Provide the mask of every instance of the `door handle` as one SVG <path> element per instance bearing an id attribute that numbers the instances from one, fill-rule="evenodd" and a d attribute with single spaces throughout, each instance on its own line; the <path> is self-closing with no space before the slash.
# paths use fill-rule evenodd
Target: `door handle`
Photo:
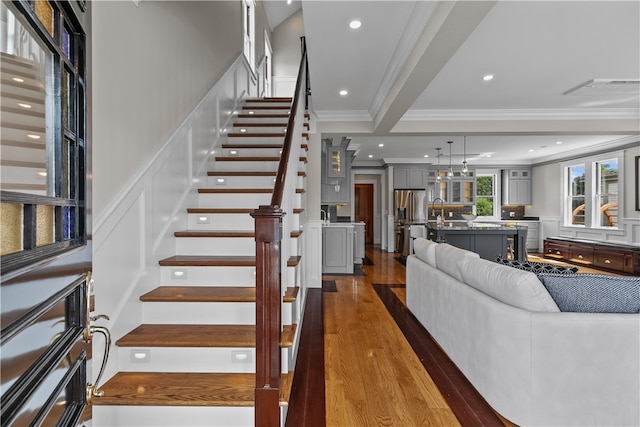
<path id="1" fill-rule="evenodd" d="M 93 397 L 100 397 L 104 395 L 103 391 L 99 389 L 98 385 L 106 367 L 109 356 L 111 344 L 111 337 L 109 329 L 105 326 L 95 325 L 92 323 L 101 319 L 110 320 L 109 316 L 102 314 L 91 316 L 90 296 L 93 286 L 93 277 L 91 272 L 86 272 L 86 282 L 87 282 L 85 299 L 86 301 L 86 322 L 83 335 L 85 343 L 91 343 L 95 333 L 103 334 L 105 341 L 105 346 L 104 353 L 101 365 L 95 384 L 87 383 L 86 392 L 86 398 L 88 403 L 92 402 Z"/>

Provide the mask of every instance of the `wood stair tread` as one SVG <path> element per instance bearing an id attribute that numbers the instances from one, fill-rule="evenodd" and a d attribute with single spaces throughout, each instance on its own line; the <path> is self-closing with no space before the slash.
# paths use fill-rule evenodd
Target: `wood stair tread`
<path id="1" fill-rule="evenodd" d="M 197 193 L 205 194 L 203 193 L 210 194 L 265 194 L 271 194 L 274 190 L 271 188 L 199 188 Z"/>
<path id="2" fill-rule="evenodd" d="M 233 144 L 222 144 L 222 149 L 282 149 L 284 144 L 247 144 L 235 143 Z"/>
<path id="3" fill-rule="evenodd" d="M 146 302 L 245 302 L 252 303 L 256 301 L 255 287 L 217 286 L 161 286 L 141 296 L 140 300 Z M 283 297 L 283 302 L 292 302 L 296 300 L 299 289 L 298 287 L 288 287 Z"/>
<path id="4" fill-rule="evenodd" d="M 287 266 L 292 267 L 296 267 L 299 263 L 300 262 L 302 257 L 298 255 L 299 256 L 291 256 L 287 262 Z"/>
<path id="5" fill-rule="evenodd" d="M 238 348 L 243 347 L 256 347 L 256 325 L 187 324 L 142 324 L 137 327 L 115 342 L 118 347 L 203 347 L 211 348 L 220 347 Z M 291 347 L 296 325 L 292 325 L 284 325 L 281 337 L 281 347 Z"/>
<path id="6" fill-rule="evenodd" d="M 255 287 L 214 286 L 161 286 L 141 296 L 139 300 L 147 302 L 255 302 Z"/>
<path id="7" fill-rule="evenodd" d="M 291 103 L 293 98 L 289 97 L 261 97 L 259 98 L 248 98 L 243 101 L 246 103 L 264 103 L 271 102 L 276 103 L 287 102 Z"/>
<path id="8" fill-rule="evenodd" d="M 226 171 L 211 171 L 207 172 L 207 176 L 276 176 L 278 172 L 274 171 L 230 171 L 224 172 Z"/>
<path id="9" fill-rule="evenodd" d="M 256 210 L 253 208 L 188 208 L 187 211 L 190 214 L 250 214 Z"/>
<path id="10" fill-rule="evenodd" d="M 167 406 L 254 406 L 255 381 L 255 375 L 250 373 L 199 373 L 143 372 L 119 372 L 105 383 L 100 389 L 105 392 L 103 396 L 93 399 L 93 405 Z M 291 374 L 281 374 L 280 397 L 280 406 L 287 406 L 291 390 Z"/>
<path id="11" fill-rule="evenodd" d="M 257 162 L 263 161 L 266 162 L 280 162 L 280 157 L 246 156 L 229 157 L 225 156 L 217 156 L 215 161 L 219 161 L 240 162 L 238 161 Z"/>
<path id="12" fill-rule="evenodd" d="M 238 230 L 184 230 L 182 231 L 178 231 L 174 233 L 174 237 L 192 237 L 215 238 L 220 238 L 224 237 L 231 238 L 254 238 L 256 234 L 252 231 Z"/>
<path id="13" fill-rule="evenodd" d="M 160 266 L 181 266 L 185 267 L 192 266 L 247 266 L 254 267 L 256 263 L 255 256 L 214 256 L 192 255 L 175 255 L 159 261 Z"/>
<path id="14" fill-rule="evenodd" d="M 235 122 L 232 127 L 271 127 L 286 128 L 288 123 L 284 122 L 280 123 L 278 122 Z"/>

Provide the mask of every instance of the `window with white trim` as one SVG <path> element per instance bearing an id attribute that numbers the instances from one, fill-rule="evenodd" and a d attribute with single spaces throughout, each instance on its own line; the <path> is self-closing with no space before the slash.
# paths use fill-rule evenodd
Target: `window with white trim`
<path id="1" fill-rule="evenodd" d="M 495 173 L 482 173 L 478 171 L 476 177 L 476 213 L 479 217 L 483 217 L 487 219 L 495 219 L 500 217 L 499 213 L 500 209 L 498 204 L 497 189 L 497 179 L 498 175 Z"/>
<path id="2" fill-rule="evenodd" d="M 619 228 L 619 212 L 622 212 L 622 198 L 618 195 L 622 194 L 622 181 L 618 178 L 622 176 L 623 155 L 622 151 L 603 155 L 580 159 L 573 162 L 563 162 L 564 182 L 563 188 L 564 200 L 564 226 L 575 226 L 592 228 L 601 227 Z"/>

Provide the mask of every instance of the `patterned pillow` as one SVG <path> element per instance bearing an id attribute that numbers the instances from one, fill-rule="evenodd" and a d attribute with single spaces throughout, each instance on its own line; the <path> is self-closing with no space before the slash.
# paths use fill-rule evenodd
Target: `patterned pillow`
<path id="1" fill-rule="evenodd" d="M 520 269 L 532 272 L 539 275 L 543 273 L 564 274 L 572 274 L 577 273 L 579 267 L 571 266 L 562 266 L 549 263 L 534 262 L 530 261 L 522 262 L 515 260 L 511 260 L 498 256 L 495 261 L 501 264 Z"/>
<path id="2" fill-rule="evenodd" d="M 591 274 L 544 274 L 538 275 L 539 279 L 547 289 L 561 311 L 566 312 L 612 313 L 640 313 L 640 277 L 634 277 Z"/>

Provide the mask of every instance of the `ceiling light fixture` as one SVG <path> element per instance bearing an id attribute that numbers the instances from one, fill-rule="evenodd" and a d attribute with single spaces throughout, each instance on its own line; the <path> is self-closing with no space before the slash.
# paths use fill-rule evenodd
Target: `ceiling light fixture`
<path id="1" fill-rule="evenodd" d="M 378 147 L 384 147 L 384 145 L 385 144 L 382 143 L 378 144 Z"/>
<path id="2" fill-rule="evenodd" d="M 492 74 L 488 74 L 484 76 L 483 75 L 483 80 L 486 81 L 490 81 L 494 79 L 494 75 Z"/>
<path id="3" fill-rule="evenodd" d="M 18 103 L 17 105 L 23 108 L 27 109 L 31 109 L 33 107 L 29 104 L 25 103 Z"/>
<path id="4" fill-rule="evenodd" d="M 437 147 L 439 148 L 436 148 L 438 154 L 437 155 L 437 161 L 438 159 L 437 165 L 438 163 L 436 174 L 436 181 L 439 182 L 441 181 L 440 172 L 440 157 L 441 153 L 440 152 L 441 148 Z"/>
<path id="5" fill-rule="evenodd" d="M 467 176 L 468 172 L 469 172 L 466 157 L 466 136 L 464 136 L 463 143 L 464 144 L 463 147 L 463 161 L 462 163 L 463 167 L 461 171 L 461 173 L 463 176 Z"/>
<path id="6" fill-rule="evenodd" d="M 40 139 L 40 136 L 35 134 L 28 134 L 27 137 L 31 139 L 37 140 Z"/>
<path id="7" fill-rule="evenodd" d="M 447 142 L 449 145 L 449 168 L 447 174 L 447 179 L 451 180 L 452 179 L 454 175 L 452 167 L 452 148 L 453 141 L 447 141 Z"/>
<path id="8" fill-rule="evenodd" d="M 556 141 L 556 144 L 559 145 L 563 143 L 563 141 Z"/>
<path id="9" fill-rule="evenodd" d="M 346 96 L 348 93 L 348 91 L 343 89 L 344 90 L 340 90 L 339 93 L 342 96 Z"/>
<path id="10" fill-rule="evenodd" d="M 350 22 L 349 25 L 351 29 L 356 29 L 360 28 L 362 24 L 361 21 L 357 20 L 354 20 Z"/>

